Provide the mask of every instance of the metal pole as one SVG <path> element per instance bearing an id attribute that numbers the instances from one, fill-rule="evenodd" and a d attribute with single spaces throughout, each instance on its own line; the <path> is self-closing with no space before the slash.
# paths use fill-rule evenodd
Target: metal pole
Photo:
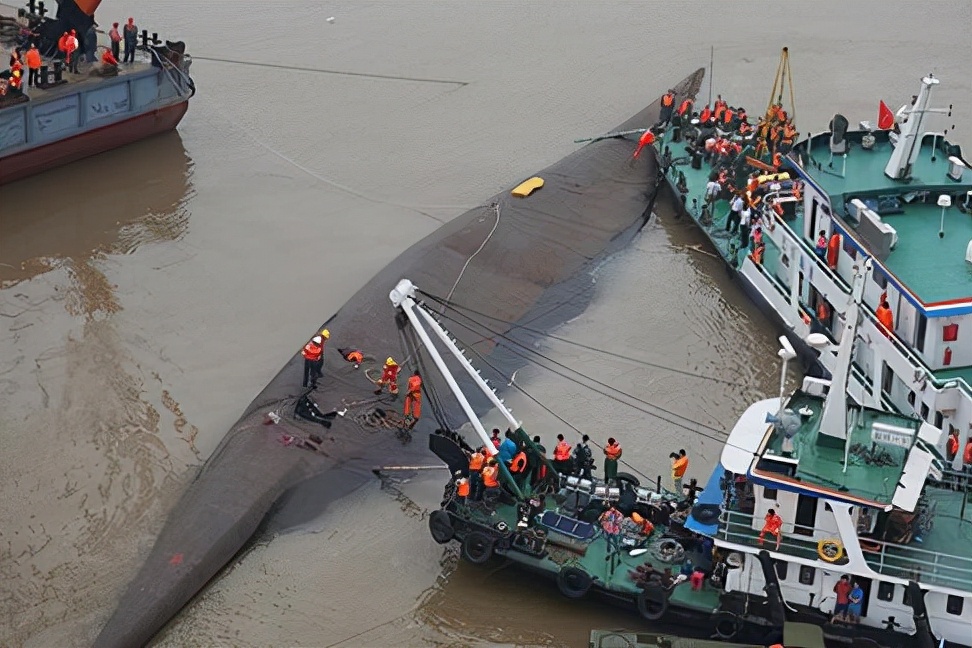
<path id="1" fill-rule="evenodd" d="M 712 104 L 712 97 L 713 77 L 714 55 L 714 46 L 710 46 L 710 62 L 709 81 L 708 104 L 711 108 Z"/>

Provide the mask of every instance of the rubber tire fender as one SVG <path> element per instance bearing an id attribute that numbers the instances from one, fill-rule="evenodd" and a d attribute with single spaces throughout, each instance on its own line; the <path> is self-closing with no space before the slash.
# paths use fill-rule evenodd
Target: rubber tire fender
<path id="1" fill-rule="evenodd" d="M 455 530 L 451 522 L 451 518 L 447 512 L 442 510 L 434 510 L 429 517 L 429 527 L 431 535 L 434 541 L 439 544 L 446 544 L 455 537 Z"/>
<path id="2" fill-rule="evenodd" d="M 477 531 L 471 531 L 465 537 L 462 542 L 461 551 L 462 556 L 470 563 L 476 565 L 482 565 L 489 561 L 493 554 L 494 544 L 494 539 L 483 532 Z"/>
<path id="3" fill-rule="evenodd" d="M 631 484 L 635 488 L 640 487 L 640 480 L 635 476 L 627 472 L 618 472 L 616 478 L 619 483 L 622 484 L 626 482 Z"/>
<path id="4" fill-rule="evenodd" d="M 570 599 L 579 599 L 585 596 L 590 589 L 593 581 L 591 576 L 585 571 L 577 567 L 568 566 L 561 569 L 557 576 L 557 584 L 560 591 L 564 596 Z"/>
<path id="5" fill-rule="evenodd" d="M 668 594 L 661 586 L 650 584 L 643 589 L 638 595 L 636 601 L 639 614 L 645 619 L 652 622 L 660 620 L 666 615 L 669 605 Z"/>
<path id="6" fill-rule="evenodd" d="M 691 514 L 694 519 L 701 524 L 706 525 L 715 524 L 718 520 L 721 514 L 721 506 L 716 504 L 696 504 L 691 510 Z"/>
<path id="7" fill-rule="evenodd" d="M 725 610 L 716 613 L 713 619 L 715 635 L 722 640 L 731 640 L 736 636 L 741 628 L 741 622 L 738 616 Z"/>

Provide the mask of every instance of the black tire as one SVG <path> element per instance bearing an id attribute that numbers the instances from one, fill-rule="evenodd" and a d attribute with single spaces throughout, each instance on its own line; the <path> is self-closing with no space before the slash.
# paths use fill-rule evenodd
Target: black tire
<path id="1" fill-rule="evenodd" d="M 481 565 L 489 561 L 493 554 L 494 540 L 484 533 L 477 531 L 472 531 L 467 534 L 462 543 L 461 552 L 463 557 L 472 564 Z"/>
<path id="2" fill-rule="evenodd" d="M 668 608 L 668 594 L 660 585 L 648 585 L 639 593 L 636 601 L 639 613 L 645 619 L 652 622 L 660 620 L 666 615 Z"/>
<path id="3" fill-rule="evenodd" d="M 635 488 L 640 487 L 640 480 L 635 476 L 629 473 L 625 472 L 619 472 L 616 477 L 619 484 L 629 483 Z"/>
<path id="4" fill-rule="evenodd" d="M 726 640 L 731 640 L 737 635 L 741 627 L 741 623 L 737 615 L 724 610 L 717 613 L 714 618 L 714 630 L 715 634 L 719 639 Z"/>
<path id="5" fill-rule="evenodd" d="M 430 532 L 435 542 L 439 544 L 446 544 L 455 537 L 455 531 L 451 523 L 451 519 L 448 513 L 442 510 L 437 510 L 432 512 L 429 518 L 429 526 Z"/>
<path id="6" fill-rule="evenodd" d="M 592 579 L 590 575 L 580 568 L 567 566 L 562 569 L 557 576 L 557 584 L 560 591 L 564 596 L 570 599 L 578 599 L 584 597 L 589 590 L 592 584 Z"/>
<path id="7" fill-rule="evenodd" d="M 717 522 L 721 513 L 721 509 L 720 505 L 714 504 L 698 504 L 691 509 L 691 516 L 699 523 L 705 525 L 713 524 Z"/>

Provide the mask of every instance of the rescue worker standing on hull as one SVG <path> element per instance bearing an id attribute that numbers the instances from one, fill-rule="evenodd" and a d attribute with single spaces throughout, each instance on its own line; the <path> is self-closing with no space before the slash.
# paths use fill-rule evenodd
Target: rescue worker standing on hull
<path id="1" fill-rule="evenodd" d="M 404 419 L 409 429 L 414 427 L 421 415 L 422 383 L 420 373 L 417 369 L 409 379 L 407 386 L 407 391 L 404 403 Z"/>
<path id="2" fill-rule="evenodd" d="M 618 471 L 618 461 L 622 455 L 622 451 L 618 442 L 613 438 L 609 438 L 607 445 L 602 449 L 605 456 L 604 465 L 604 482 L 609 484 L 616 480 Z"/>
<path id="3" fill-rule="evenodd" d="M 385 362 L 381 376 L 376 383 L 378 387 L 374 392 L 377 396 L 381 394 L 386 384 L 388 385 L 390 394 L 397 397 L 399 391 L 398 389 L 397 378 L 400 368 L 392 357 L 388 357 Z"/>
<path id="4" fill-rule="evenodd" d="M 327 329 L 323 329 L 320 333 L 312 338 L 305 346 L 302 352 L 304 359 L 304 369 L 302 386 L 306 388 L 308 387 L 312 389 L 316 388 L 318 379 L 322 377 L 323 373 L 323 361 L 324 343 L 329 338 L 330 334 Z"/>

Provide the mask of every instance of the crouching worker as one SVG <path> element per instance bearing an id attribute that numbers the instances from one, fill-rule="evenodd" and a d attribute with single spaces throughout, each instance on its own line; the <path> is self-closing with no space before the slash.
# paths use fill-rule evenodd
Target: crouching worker
<path id="1" fill-rule="evenodd" d="M 100 76 L 105 77 L 116 76 L 118 73 L 118 59 L 112 54 L 111 50 L 106 48 L 103 53 L 100 60 L 100 65 L 93 67 L 91 74 L 94 76 Z"/>
<path id="2" fill-rule="evenodd" d="M 354 365 L 354 369 L 358 369 L 360 365 L 363 361 L 364 357 L 361 351 L 356 349 L 339 349 L 338 351 L 346 361 Z"/>

